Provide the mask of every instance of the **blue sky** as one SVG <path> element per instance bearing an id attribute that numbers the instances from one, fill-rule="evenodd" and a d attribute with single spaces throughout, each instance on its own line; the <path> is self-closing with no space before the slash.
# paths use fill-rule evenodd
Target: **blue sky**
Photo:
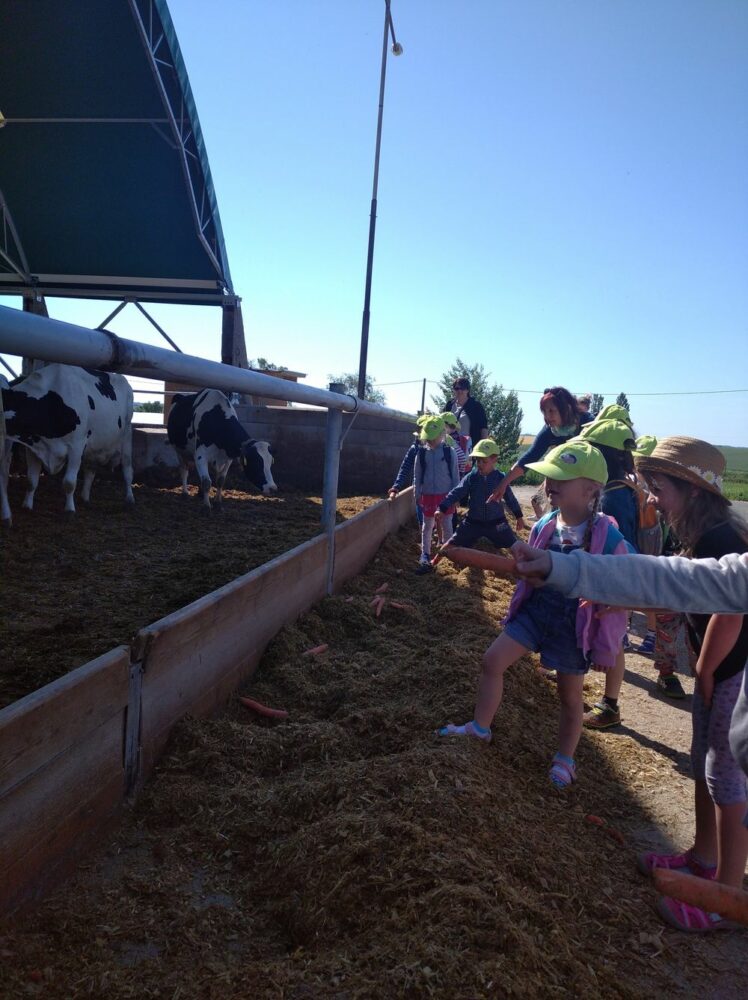
<path id="1" fill-rule="evenodd" d="M 721 444 L 748 445 L 748 394 L 655 396 L 638 394 L 747 388 L 748 160 L 748 5 L 742 0 L 525 0 L 392 0 L 393 21 L 405 55 L 388 60 L 368 367 L 379 384 L 412 380 L 412 385 L 385 388 L 390 406 L 414 411 L 420 403 L 420 379 L 436 380 L 457 356 L 483 363 L 495 381 L 520 390 L 526 431 L 540 428 L 537 391 L 556 382 L 578 391 L 627 392 L 638 431 L 663 436 L 682 432 Z M 248 352 L 307 373 L 312 384 L 325 384 L 329 373 L 358 368 L 384 5 L 383 0 L 212 0 L 209 18 L 203 0 L 171 0 L 170 7 L 192 83 L 215 183 L 235 289 L 242 296 Z M 215 358 L 220 354 L 220 318 L 213 310 L 153 309 L 183 350 Z M 52 316 L 96 324 L 108 312 L 106 304 L 50 303 Z M 151 340 L 149 329 L 131 308 L 112 327 L 124 335 Z"/>

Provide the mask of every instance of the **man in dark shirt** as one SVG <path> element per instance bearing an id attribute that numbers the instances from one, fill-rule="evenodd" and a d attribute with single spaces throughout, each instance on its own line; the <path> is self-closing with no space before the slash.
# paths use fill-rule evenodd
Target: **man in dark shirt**
<path id="1" fill-rule="evenodd" d="M 454 380 L 452 388 L 454 395 L 447 403 L 445 410 L 455 413 L 460 425 L 460 433 L 470 436 L 473 447 L 480 440 L 487 438 L 489 434 L 486 413 L 480 402 L 470 396 L 470 380 L 464 377 L 459 377 Z"/>

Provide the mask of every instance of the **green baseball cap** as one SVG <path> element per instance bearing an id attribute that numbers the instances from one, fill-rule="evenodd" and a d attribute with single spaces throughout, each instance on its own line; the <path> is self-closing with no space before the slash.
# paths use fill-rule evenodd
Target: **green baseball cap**
<path id="1" fill-rule="evenodd" d="M 436 439 L 445 431 L 445 426 L 442 417 L 430 416 L 420 424 L 420 431 L 419 438 L 421 442 L 431 441 Z"/>
<path id="2" fill-rule="evenodd" d="M 609 404 L 600 411 L 595 418 L 595 422 L 599 421 L 612 419 L 621 421 L 632 428 L 632 421 L 628 410 L 624 407 L 617 404 Z"/>
<path id="3" fill-rule="evenodd" d="M 650 435 L 643 435 L 636 439 L 636 447 L 633 453 L 637 458 L 649 457 L 657 446 L 657 437 Z"/>
<path id="4" fill-rule="evenodd" d="M 494 440 L 488 438 L 480 440 L 473 448 L 469 455 L 470 458 L 486 458 L 500 455 L 498 446 Z"/>
<path id="5" fill-rule="evenodd" d="M 608 478 L 607 464 L 603 455 L 592 443 L 578 437 L 554 448 L 539 462 L 528 463 L 527 467 L 548 478 L 559 480 L 569 480 L 587 478 L 604 485 Z"/>
<path id="6" fill-rule="evenodd" d="M 596 445 L 604 445 L 621 451 L 633 450 L 636 444 L 632 431 L 629 425 L 618 419 L 598 419 L 583 426 L 578 436 Z"/>
<path id="7" fill-rule="evenodd" d="M 444 424 L 454 428 L 458 427 L 459 423 L 458 419 L 454 413 L 450 411 L 446 411 L 438 415 L 443 420 Z"/>

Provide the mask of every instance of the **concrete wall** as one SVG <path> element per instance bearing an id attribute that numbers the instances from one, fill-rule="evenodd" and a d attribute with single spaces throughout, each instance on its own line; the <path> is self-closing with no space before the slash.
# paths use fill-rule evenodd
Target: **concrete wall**
<path id="1" fill-rule="evenodd" d="M 237 408 L 241 422 L 253 438 L 270 441 L 275 457 L 273 472 L 280 488 L 297 488 L 320 494 L 322 489 L 327 411 L 303 408 L 241 406 Z M 343 414 L 344 441 L 341 454 L 339 488 L 342 493 L 381 494 L 392 484 L 405 452 L 412 442 L 414 426 L 392 418 Z M 176 455 L 166 440 L 166 431 L 157 427 L 135 428 L 133 447 L 136 474 L 152 467 L 176 468 Z"/>

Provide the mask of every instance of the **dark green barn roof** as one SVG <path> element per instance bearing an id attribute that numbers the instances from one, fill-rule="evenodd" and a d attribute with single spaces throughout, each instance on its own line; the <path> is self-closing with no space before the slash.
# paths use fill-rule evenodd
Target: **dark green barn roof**
<path id="1" fill-rule="evenodd" d="M 216 200 L 196 109 L 169 11 L 164 0 L 0 0 L 0 294 L 22 294 L 32 288 L 45 295 L 217 303 L 233 292 Z"/>

